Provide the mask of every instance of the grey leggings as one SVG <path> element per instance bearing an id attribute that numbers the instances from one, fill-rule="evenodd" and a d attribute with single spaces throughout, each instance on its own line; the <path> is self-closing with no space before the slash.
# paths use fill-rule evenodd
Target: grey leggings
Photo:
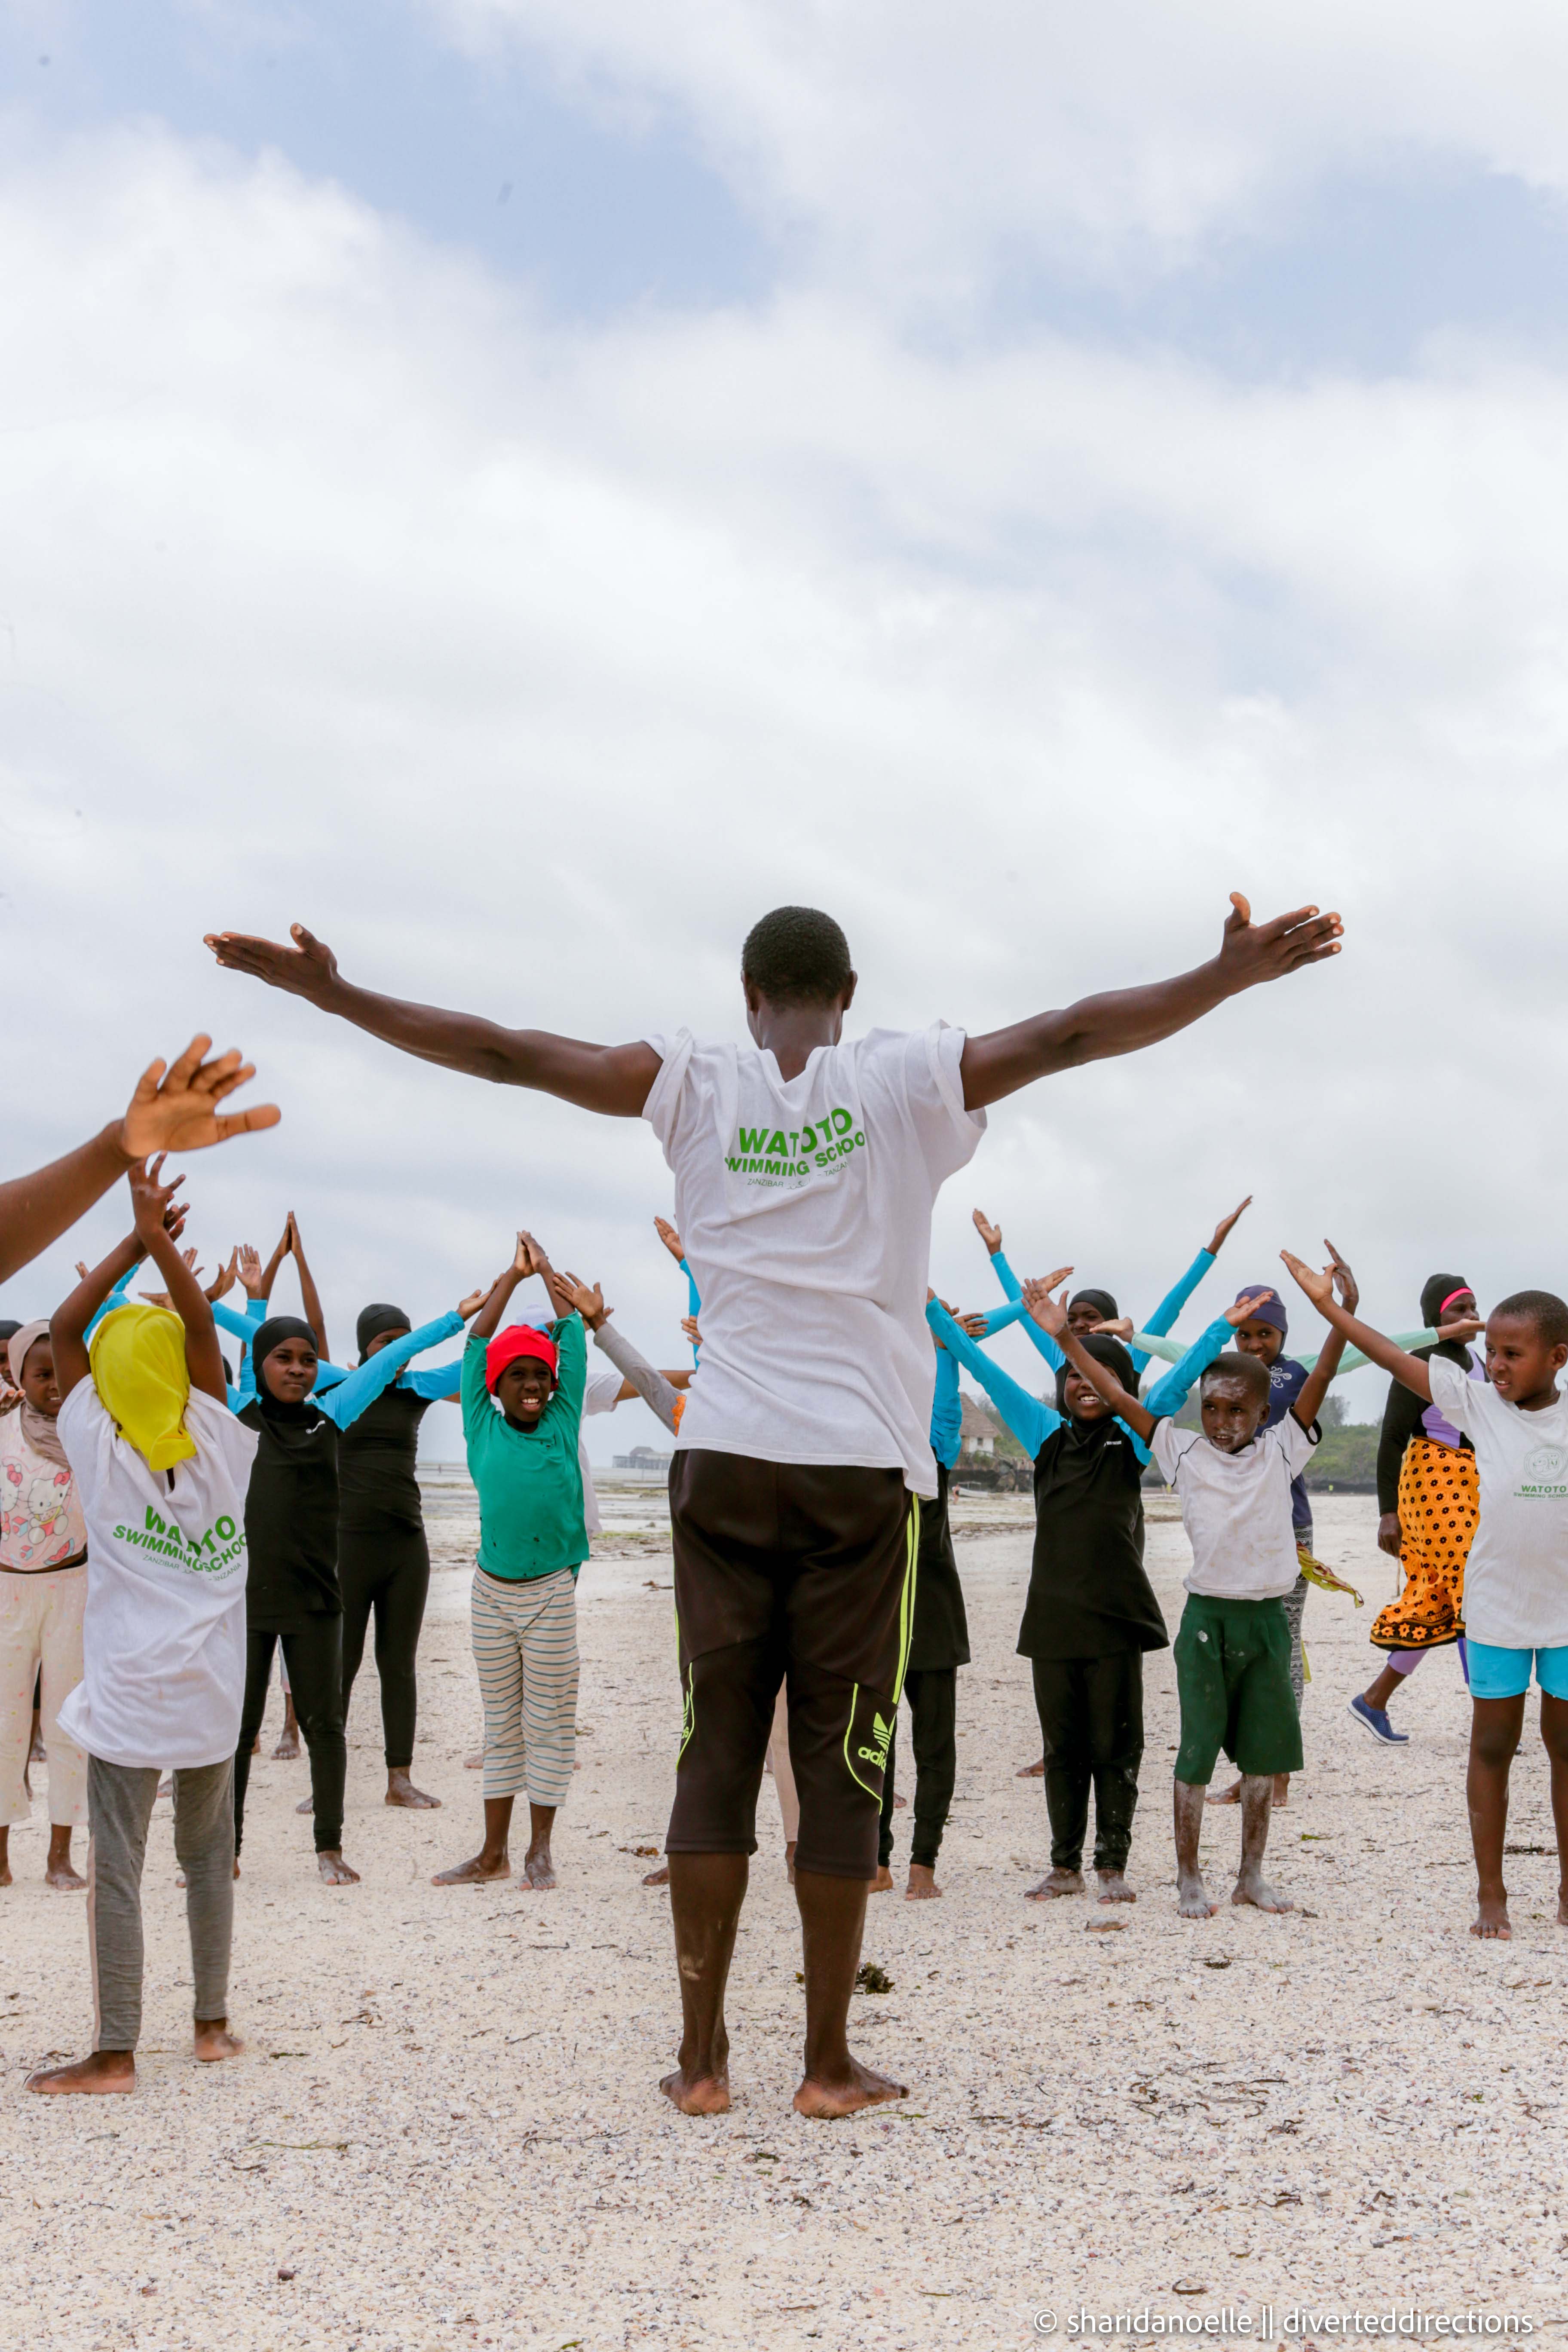
<path id="1" fill-rule="evenodd" d="M 1302 1620 L 1310 1583 L 1305 1576 L 1299 1574 L 1295 1586 L 1283 1596 L 1283 1607 L 1290 1635 L 1290 1682 L 1299 1715 L 1304 1692 L 1304 1672 L 1302 1644 Z M 1297 1530 L 1298 1536 L 1310 1546 L 1311 1532 Z"/>
<path id="2" fill-rule="evenodd" d="M 143 1950 L 141 1887 L 147 1832 L 161 1776 L 157 1769 L 120 1766 L 89 1756 L 88 1783 L 89 1835 L 88 1902 L 95 2003 L 95 2049 L 126 2053 L 137 2047 L 142 2021 Z M 226 2017 L 234 1903 L 233 1764 L 228 1758 L 219 1764 L 174 1772 L 174 1850 L 186 1879 L 186 1906 L 195 1984 L 194 2016 L 204 2021 Z"/>

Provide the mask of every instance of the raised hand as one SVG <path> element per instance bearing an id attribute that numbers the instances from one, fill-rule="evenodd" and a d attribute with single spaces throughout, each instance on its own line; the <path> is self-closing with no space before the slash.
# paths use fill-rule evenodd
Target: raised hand
<path id="1" fill-rule="evenodd" d="M 990 1255 L 994 1255 L 1002 1250 L 1003 1235 L 1001 1227 L 989 1222 L 982 1209 L 976 1207 L 972 1213 L 974 1225 Z"/>
<path id="2" fill-rule="evenodd" d="M 171 1239 L 176 1238 L 184 1222 L 184 1204 L 174 1202 L 174 1195 L 184 1181 L 183 1174 L 175 1176 L 166 1186 L 160 1181 L 167 1153 L 159 1153 L 150 1161 L 139 1158 L 129 1171 L 135 1232 L 144 1252 L 151 1248 L 153 1242 L 167 1234 Z M 176 1213 L 173 1220 L 168 1213 L 172 1209 Z"/>
<path id="3" fill-rule="evenodd" d="M 205 1294 L 210 1303 L 222 1298 L 233 1286 L 237 1279 L 238 1251 L 237 1246 L 226 1264 L 221 1266 L 214 1282 L 207 1289 Z"/>
<path id="4" fill-rule="evenodd" d="M 1060 1297 L 1052 1297 L 1050 1284 L 1038 1278 L 1030 1278 L 1022 1285 L 1022 1297 L 1027 1312 L 1036 1323 L 1053 1337 L 1059 1338 L 1068 1327 L 1067 1294 L 1064 1286 Z M 1064 1277 L 1058 1274 L 1053 1280 L 1061 1281 Z"/>
<path id="5" fill-rule="evenodd" d="M 258 978 L 268 984 L 321 1003 L 339 979 L 335 955 L 300 924 L 290 925 L 291 946 L 284 946 L 253 936 L 226 932 L 205 935 L 205 941 L 222 966 Z"/>
<path id="6" fill-rule="evenodd" d="M 1118 1318 L 1100 1321 L 1092 1327 L 1093 1335 L 1109 1336 L 1123 1341 L 1131 1340 L 1134 1328 L 1132 1319 L 1129 1315 Z"/>
<path id="7" fill-rule="evenodd" d="M 1348 1312 L 1353 1315 L 1359 1305 L 1359 1289 L 1351 1268 L 1332 1243 L 1325 1237 L 1324 1246 L 1328 1249 L 1332 1264 L 1333 1286 L 1342 1305 Z"/>
<path id="8" fill-rule="evenodd" d="M 1254 1196 L 1248 1195 L 1227 1215 L 1220 1220 L 1207 1246 L 1207 1254 L 1216 1257 L 1226 1240 L 1246 1210 L 1250 1206 Z"/>
<path id="9" fill-rule="evenodd" d="M 1338 914 L 1321 915 L 1314 906 L 1302 907 L 1259 925 L 1253 925 L 1249 902 L 1241 893 L 1230 893 L 1232 911 L 1224 927 L 1218 962 L 1221 975 L 1231 992 L 1279 978 L 1289 972 L 1338 953 L 1343 927 Z"/>
<path id="10" fill-rule="evenodd" d="M 697 1318 L 690 1316 L 681 1318 L 680 1328 L 684 1336 L 693 1348 L 700 1349 L 700 1335 Z"/>
<path id="11" fill-rule="evenodd" d="M 1273 1294 L 1268 1289 L 1237 1300 L 1232 1307 L 1223 1310 L 1225 1318 L 1236 1328 L 1254 1317 Z M 1283 1252 L 1287 1263 L 1295 1272 L 1295 1263 Z"/>
<path id="12" fill-rule="evenodd" d="M 264 1297 L 262 1265 L 258 1251 L 252 1244 L 238 1245 L 236 1254 L 236 1263 L 239 1283 L 250 1299 Z"/>
<path id="13" fill-rule="evenodd" d="M 1299 1286 L 1321 1313 L 1332 1300 L 1334 1267 L 1331 1266 L 1319 1275 L 1303 1261 L 1286 1251 L 1280 1252 L 1282 1261 Z"/>
<path id="14" fill-rule="evenodd" d="M 466 1322 L 482 1307 L 496 1287 L 494 1279 L 472 1292 L 458 1303 L 457 1310 L 461 1319 Z"/>
<path id="15" fill-rule="evenodd" d="M 1478 1316 L 1468 1316 L 1441 1323 L 1436 1327 L 1437 1336 L 1440 1340 L 1469 1343 L 1485 1330 L 1485 1321 Z"/>
<path id="16" fill-rule="evenodd" d="M 979 1341 L 986 1339 L 989 1329 L 989 1318 L 984 1311 L 961 1313 L 949 1309 L 958 1326 L 973 1339 Z"/>
<path id="17" fill-rule="evenodd" d="M 554 1276 L 556 1287 L 590 1330 L 598 1330 L 609 1314 L 605 1303 L 601 1285 L 587 1286 L 573 1274 L 557 1272 Z"/>
<path id="18" fill-rule="evenodd" d="M 121 1123 L 121 1148 L 132 1160 L 142 1160 L 152 1154 L 172 1150 L 184 1152 L 209 1147 L 239 1134 L 268 1129 L 279 1123 L 281 1113 L 276 1105 L 255 1106 L 238 1112 L 220 1112 L 218 1106 L 255 1076 L 254 1066 L 245 1063 L 237 1048 L 211 1060 L 205 1059 L 212 1042 L 209 1036 L 199 1034 L 172 1066 L 154 1059 L 139 1080 Z"/>
<path id="19" fill-rule="evenodd" d="M 679 1234 L 672 1223 L 661 1216 L 656 1215 L 653 1221 L 658 1238 L 678 1264 L 684 1263 L 685 1253 Z"/>
<path id="20" fill-rule="evenodd" d="M 521 1229 L 517 1235 L 517 1246 L 514 1260 L 514 1270 L 520 1278 L 536 1275 L 542 1276 L 552 1271 L 543 1249 L 531 1233 Z"/>

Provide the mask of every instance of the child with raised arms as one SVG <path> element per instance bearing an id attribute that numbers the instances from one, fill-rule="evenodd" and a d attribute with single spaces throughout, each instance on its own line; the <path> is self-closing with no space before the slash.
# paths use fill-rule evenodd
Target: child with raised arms
<path id="1" fill-rule="evenodd" d="M 1484 1381 L 1443 1355 L 1417 1358 L 1357 1318 L 1333 1294 L 1326 1279 L 1286 1252 L 1283 1262 L 1341 1338 L 1350 1340 L 1417 1397 L 1435 1406 L 1474 1447 L 1480 1511 L 1465 1567 L 1464 1603 L 1472 1717 L 1467 1795 L 1478 1876 L 1478 1916 L 1470 1932 L 1486 1940 L 1510 1937 L 1503 1863 L 1510 1766 L 1519 1744 L 1531 1674 L 1542 1690 L 1540 1732 L 1548 1755 L 1560 1870 L 1558 1924 L 1568 1925 L 1568 1403 L 1556 1384 L 1568 1359 L 1568 1303 L 1549 1291 L 1525 1290 L 1503 1298 L 1486 1320 Z"/>
<path id="2" fill-rule="evenodd" d="M 1166 1626 L 1143 1567 L 1142 1473 L 1150 1458 L 1148 1446 L 1072 1361 L 1058 1370 L 1054 1407 L 1031 1396 L 998 1367 L 932 1297 L 926 1315 L 940 1343 L 980 1381 L 1035 1463 L 1036 1541 L 1017 1653 L 1029 1658 L 1044 1748 L 1046 1794 L 1051 1831 L 1051 1869 L 1028 1894 L 1037 1900 L 1081 1894 L 1083 1849 L 1091 1785 L 1096 1807 L 1094 1864 L 1102 1904 L 1135 1900 L 1126 1876 L 1143 1743 L 1142 1654 L 1168 1646 Z M 1175 1368 L 1163 1376 L 1149 1398 L 1148 1417 L 1178 1412 L 1193 1383 L 1222 1351 L 1248 1301 L 1212 1324 Z M 1074 1332 L 1073 1340 L 1131 1394 L 1137 1379 L 1128 1352 L 1115 1338 Z M 1066 1268 L 1026 1291 L 1032 1313 L 1056 1319 L 1051 1290 L 1072 1271 Z"/>
<path id="3" fill-rule="evenodd" d="M 1237 1349 L 1216 1356 L 1201 1375 L 1201 1431 L 1185 1431 L 1147 1409 L 1068 1328 L 1065 1301 L 1052 1300 L 1043 1285 L 1029 1285 L 1025 1293 L 1031 1310 L 1055 1329 L 1070 1361 L 1132 1433 L 1142 1439 L 1168 1484 L 1176 1488 L 1193 1554 L 1185 1607 L 1174 1648 L 1181 1723 L 1173 1795 L 1180 1913 L 1207 1918 L 1217 1909 L 1203 1880 L 1198 1856 L 1205 1792 L 1222 1747 L 1239 1768 L 1243 1851 L 1231 1901 L 1277 1912 L 1292 1906 L 1261 1877 L 1276 1775 L 1300 1768 L 1300 1734 L 1289 1673 L 1290 1640 L 1283 1602 L 1299 1572 L 1290 1517 L 1290 1486 L 1312 1454 L 1315 1416 L 1339 1360 L 1343 1337 L 1335 1330 L 1284 1420 L 1268 1428 L 1269 1382 L 1261 1360 Z M 1331 1275 L 1355 1302 L 1353 1276 L 1336 1255 Z"/>

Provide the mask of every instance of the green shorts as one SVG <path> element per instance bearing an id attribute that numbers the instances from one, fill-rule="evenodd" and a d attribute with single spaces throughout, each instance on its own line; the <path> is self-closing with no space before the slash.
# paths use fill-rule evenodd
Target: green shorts
<path id="1" fill-rule="evenodd" d="M 1290 1682 L 1291 1638 L 1281 1598 L 1246 1601 L 1189 1593 L 1173 1648 L 1180 1709 L 1180 1746 L 1174 1767 L 1175 1779 L 1191 1786 L 1206 1786 L 1215 1770 L 1221 1747 L 1247 1777 L 1298 1771 L 1303 1761 L 1299 1716 Z"/>

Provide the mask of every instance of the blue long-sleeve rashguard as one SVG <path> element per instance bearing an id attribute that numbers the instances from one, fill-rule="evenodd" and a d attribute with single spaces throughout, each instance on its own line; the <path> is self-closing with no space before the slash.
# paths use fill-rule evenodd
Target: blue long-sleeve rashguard
<path id="1" fill-rule="evenodd" d="M 1030 1318 L 1022 1299 L 1022 1286 L 1002 1250 L 991 1254 L 991 1263 L 1010 1304 L 986 1314 L 986 1338 L 1016 1322 L 1021 1322 L 1029 1339 L 1055 1370 L 1065 1360 L 1056 1339 Z M 1135 1333 L 1130 1350 L 1135 1372 L 1141 1375 L 1154 1350 L 1141 1347 L 1139 1341 L 1152 1335 L 1161 1337 L 1168 1332 L 1196 1286 L 1215 1263 L 1215 1254 L 1202 1250 L 1157 1307 L 1141 1333 Z"/>
<path id="2" fill-rule="evenodd" d="M 337 1380 L 323 1392 L 318 1384 L 310 1401 L 341 1430 L 349 1427 L 380 1394 L 398 1380 L 411 1357 L 463 1331 L 463 1321 L 454 1309 L 388 1344 L 351 1371 L 339 1370 Z M 255 1397 L 256 1392 L 254 1361 L 247 1349 L 239 1389 L 229 1391 L 230 1408 L 237 1412 Z M 439 1373 L 450 1386 L 451 1367 L 437 1367 L 423 1376 L 427 1380 Z M 447 1393 L 445 1386 L 433 1392 L 437 1395 Z"/>
<path id="3" fill-rule="evenodd" d="M 966 1366 L 984 1387 L 1032 1460 L 1065 1417 L 1018 1384 L 954 1323 L 936 1299 L 927 1305 L 927 1320 L 954 1359 L 954 1380 L 958 1362 Z M 1221 1316 L 1185 1350 L 1177 1365 L 1161 1378 L 1143 1403 L 1156 1420 L 1178 1412 L 1195 1381 L 1234 1338 L 1234 1328 Z M 1147 1444 L 1118 1417 L 1142 1462 L 1151 1459 Z"/>

